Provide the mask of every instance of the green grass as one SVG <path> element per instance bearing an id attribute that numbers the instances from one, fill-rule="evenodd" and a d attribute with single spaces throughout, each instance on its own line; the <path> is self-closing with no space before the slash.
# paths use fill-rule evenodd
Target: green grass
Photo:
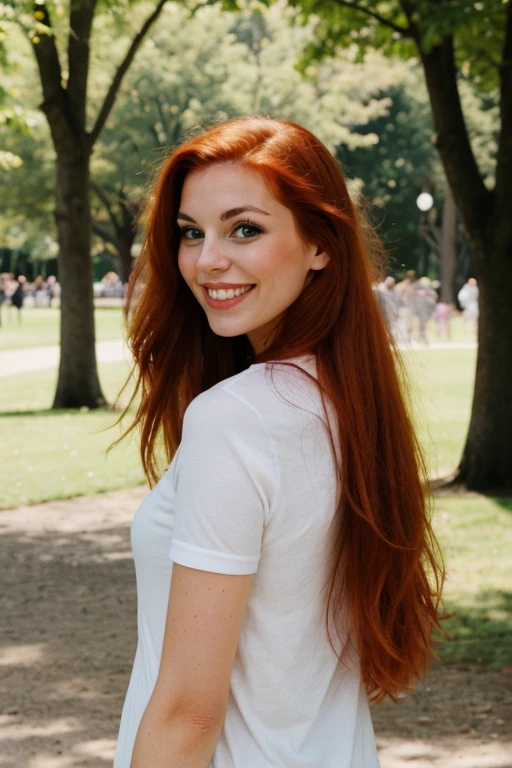
<path id="1" fill-rule="evenodd" d="M 55 345 L 59 344 L 59 333 L 60 309 L 56 308 L 30 307 L 22 308 L 22 323 L 18 324 L 16 311 L 12 308 L 3 307 L 2 311 L 2 325 L 0 329 L 0 352 L 4 351 Z M 96 337 L 98 341 L 122 338 L 123 334 L 122 323 L 122 308 L 115 307 L 101 308 L 97 307 L 95 311 Z"/>
<path id="2" fill-rule="evenodd" d="M 495 669 L 512 666 L 512 557 L 512 500 L 492 499 L 473 494 L 462 496 L 441 496 L 436 499 L 434 526 L 444 553 L 447 571 L 444 599 L 446 611 L 456 613 L 453 617 L 443 622 L 444 630 L 454 638 L 440 647 L 440 657 L 447 661 L 461 661 L 478 662 Z"/>
<path id="3" fill-rule="evenodd" d="M 403 353 L 409 377 L 410 408 L 417 428 L 418 436 L 424 452 L 430 476 L 444 476 L 456 468 L 462 451 L 469 423 L 476 362 L 476 349 L 438 349 Z"/>
<path id="4" fill-rule="evenodd" d="M 29 375 L 14 375 L 0 379 L 0 508 L 14 507 L 18 505 L 130 487 L 143 483 L 143 475 L 134 439 L 128 438 L 106 457 L 106 448 L 120 433 L 119 428 L 102 431 L 114 423 L 119 414 L 111 410 L 83 411 L 49 411 L 56 384 L 56 371 L 43 371 Z M 102 386 L 109 401 L 113 402 L 128 373 L 127 363 L 113 363 L 101 365 Z"/>
<path id="5" fill-rule="evenodd" d="M 106 448 L 118 434 L 118 430 L 100 431 L 115 421 L 117 415 L 108 409 L 88 413 L 50 410 L 56 383 L 56 371 L 48 370 L 0 378 L 0 463 L 2 478 L 0 485 L 0 508 L 132 486 L 142 481 L 137 450 L 133 441 L 122 444 L 105 457 Z M 457 465 L 467 426 L 475 355 L 474 350 L 428 350 L 406 353 L 405 357 L 413 383 L 412 404 L 431 474 L 452 470 Z M 113 402 L 129 370 L 125 362 L 100 366 L 101 382 L 109 402 Z"/>
<path id="6" fill-rule="evenodd" d="M 16 311 L 10 308 L 2 307 L 2 324 L 0 328 L 0 351 L 55 345 L 59 343 L 59 331 L 60 309 L 56 308 L 30 307 L 25 307 L 22 312 L 22 323 L 18 324 Z M 95 307 L 96 331 L 97 341 L 120 338 L 123 336 L 122 317 L 122 311 L 120 307 Z M 451 341 L 455 343 L 463 343 L 474 342 L 475 338 L 473 333 L 464 329 L 461 315 L 456 315 L 452 321 L 452 332 Z M 428 327 L 428 337 L 431 343 L 438 343 L 435 325 L 431 322 Z"/>

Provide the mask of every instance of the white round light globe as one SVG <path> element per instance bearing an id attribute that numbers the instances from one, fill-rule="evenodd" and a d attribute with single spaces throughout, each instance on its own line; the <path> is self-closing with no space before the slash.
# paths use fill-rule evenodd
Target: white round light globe
<path id="1" fill-rule="evenodd" d="M 422 192 L 418 197 L 416 201 L 418 209 L 423 212 L 429 211 L 433 207 L 434 200 L 431 194 L 427 192 Z"/>

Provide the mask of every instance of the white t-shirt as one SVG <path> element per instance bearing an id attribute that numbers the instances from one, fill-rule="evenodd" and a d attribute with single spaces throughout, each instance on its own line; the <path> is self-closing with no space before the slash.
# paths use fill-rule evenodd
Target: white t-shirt
<path id="1" fill-rule="evenodd" d="M 323 417 L 321 401 L 315 384 L 295 369 L 285 366 L 256 364 L 199 395 L 186 410 L 180 447 L 169 469 L 138 509 L 132 525 L 132 544 L 136 569 L 138 604 L 138 646 L 122 717 L 114 768 L 129 768 L 138 725 L 151 695 L 158 673 L 173 562 L 196 569 L 227 574 L 255 574 L 233 668 L 225 723 L 209 768 L 378 768 L 379 764 L 367 697 L 361 679 L 358 658 L 351 644 L 340 641 L 343 663 L 334 654 L 327 635 L 325 594 L 328 572 L 329 529 L 336 506 L 335 468 Z M 294 361 L 315 375 L 315 358 L 309 356 Z"/>

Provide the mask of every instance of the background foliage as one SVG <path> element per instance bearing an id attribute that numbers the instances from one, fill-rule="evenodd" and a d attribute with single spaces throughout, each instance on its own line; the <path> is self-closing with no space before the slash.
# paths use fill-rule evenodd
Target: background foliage
<path id="1" fill-rule="evenodd" d="M 390 30 L 334 2 L 302 3 L 294 9 L 280 0 L 268 7 L 258 2 L 223 11 L 218 4 L 193 6 L 169 2 L 128 72 L 113 111 L 92 158 L 94 247 L 99 270 L 118 269 L 121 248 L 130 250 L 136 238 L 137 219 L 152 176 L 163 158 L 185 135 L 201 126 L 237 115 L 259 112 L 296 121 L 316 132 L 339 157 L 355 194 L 361 191 L 374 207 L 373 219 L 388 250 L 391 270 L 400 273 L 415 266 L 425 246 L 418 229 L 417 193 L 427 190 L 434 194 L 436 219 L 439 224 L 446 183 L 433 143 L 433 128 L 422 75 L 416 64 L 399 57 L 411 50 Z M 26 250 L 36 262 L 55 257 L 57 248 L 53 218 L 54 156 L 47 126 L 38 106 L 41 101 L 40 87 L 26 31 L 11 24 L 4 45 L 8 61 L 0 97 L 0 145 L 4 152 L 0 167 L 0 247 Z M 95 17 L 91 52 L 90 119 L 96 114 L 123 52 L 152 5 L 145 2 L 132 4 L 128 14 L 124 3 L 111 4 Z M 490 185 L 493 181 L 497 95 L 489 61 L 485 67 L 467 55 L 460 66 L 479 83 L 462 82 L 462 90 L 478 160 Z M 62 46 L 67 30 L 63 5 L 55 3 L 56 38 Z M 464 37 L 470 34 L 479 12 L 473 8 L 471 15 L 457 6 L 456 19 L 463 13 Z M 30 31 L 33 17 L 21 14 L 21 26 Z M 432 277 L 437 270 L 437 254 L 432 254 Z M 337 57 L 313 58 L 337 50 Z M 483 37 L 496 45 L 486 26 Z"/>

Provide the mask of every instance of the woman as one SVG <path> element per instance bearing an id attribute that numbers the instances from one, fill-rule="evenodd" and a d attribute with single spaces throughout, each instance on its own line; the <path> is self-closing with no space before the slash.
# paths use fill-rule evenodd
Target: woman
<path id="1" fill-rule="evenodd" d="M 140 427 L 142 460 L 149 479 L 156 480 L 158 446 L 163 445 L 172 464 L 138 510 L 132 528 L 138 595 L 138 646 L 121 725 L 114 768 L 265 768 L 269 766 L 332 768 L 373 768 L 379 765 L 367 698 L 395 697 L 427 669 L 442 577 L 433 552 L 415 440 L 402 400 L 389 339 L 372 291 L 372 274 L 359 223 L 338 166 L 325 147 L 307 130 L 288 122 L 258 117 L 229 120 L 184 143 L 163 165 L 152 200 L 145 244 L 132 281 L 131 344 L 138 373 L 140 400 L 134 425 Z"/>

